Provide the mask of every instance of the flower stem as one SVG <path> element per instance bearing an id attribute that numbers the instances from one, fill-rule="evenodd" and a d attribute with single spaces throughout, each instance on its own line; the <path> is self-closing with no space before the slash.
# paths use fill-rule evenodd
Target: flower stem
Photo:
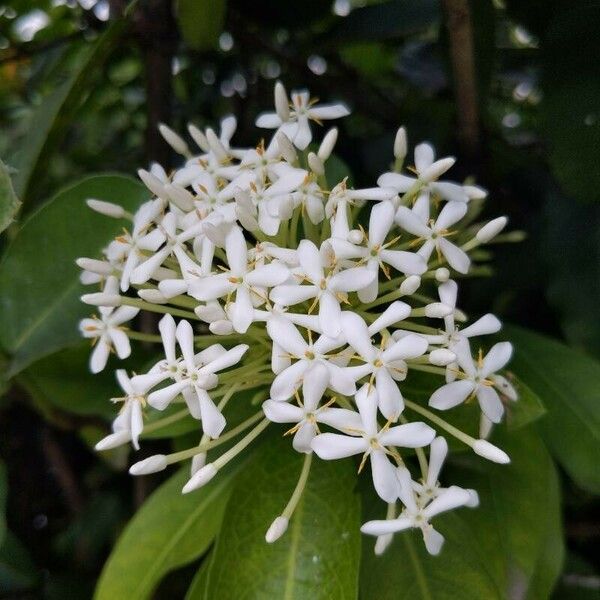
<path id="1" fill-rule="evenodd" d="M 308 479 L 309 474 L 312 461 L 312 451 L 311 453 L 306 454 L 301 472 L 297 484 L 291 497 L 282 514 L 283 517 L 290 519 L 300 500 Z"/>

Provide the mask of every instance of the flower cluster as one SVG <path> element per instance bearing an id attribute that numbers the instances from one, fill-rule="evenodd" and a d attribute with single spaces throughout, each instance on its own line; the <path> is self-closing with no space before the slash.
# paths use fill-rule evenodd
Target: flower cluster
<path id="1" fill-rule="evenodd" d="M 474 263 L 474 250 L 496 237 L 507 224 L 504 216 L 485 223 L 474 223 L 487 192 L 476 186 L 443 180 L 455 159 L 435 157 L 433 148 L 425 142 L 414 148 L 414 163 L 403 173 L 407 152 L 406 132 L 400 127 L 395 140 L 393 170 L 380 176 L 375 187 L 355 190 L 347 179 L 331 181 L 328 166 L 338 133 L 330 128 L 319 145 L 311 145 L 313 124 L 349 114 L 344 104 L 320 104 L 303 90 L 290 96 L 279 82 L 275 87 L 275 112 L 260 115 L 256 125 L 276 130 L 270 141 L 245 150 L 230 145 L 237 124 L 233 116 L 223 119 L 219 133 L 189 125 L 189 134 L 199 149 L 192 151 L 185 140 L 166 126 L 159 128 L 164 138 L 183 159 L 181 167 L 168 174 L 157 163 L 138 174 L 149 191 L 149 199 L 133 214 L 106 200 L 88 200 L 89 207 L 110 217 L 129 220 L 132 225 L 105 248 L 102 258 L 79 258 L 83 283 L 100 285 L 100 291 L 84 295 L 82 301 L 99 307 L 99 316 L 81 321 L 81 334 L 97 342 L 89 363 L 93 372 L 102 371 L 113 349 L 121 360 L 131 354 L 130 340 L 162 343 L 163 355 L 146 373 L 129 375 L 123 370 L 117 371 L 122 407 L 109 435 L 96 445 L 99 451 L 130 442 L 138 450 L 140 437 L 188 416 L 199 421 L 200 445 L 169 455 L 154 455 L 131 466 L 134 476 L 159 471 L 176 462 L 191 459 L 191 475 L 183 490 L 184 494 L 202 486 L 273 423 L 286 423 L 294 450 L 305 455 L 305 464 L 291 500 L 266 533 L 268 543 L 277 540 L 285 531 L 307 481 L 313 454 L 324 461 L 359 456 L 359 473 L 368 463 L 375 492 L 388 506 L 386 520 L 367 522 L 361 530 L 377 537 L 376 552 L 384 551 L 394 532 L 410 528 L 421 529 L 429 553 L 439 553 L 444 539 L 429 523 L 438 513 L 479 503 L 476 491 L 439 485 L 438 476 L 449 447 L 443 435 L 453 435 L 487 460 L 506 464 L 509 456 L 486 440 L 492 426 L 502 420 L 505 402 L 517 399 L 509 380 L 499 373 L 511 358 L 511 344 L 497 342 L 484 357 L 473 338 L 498 332 L 501 323 L 490 313 L 464 328 L 465 314 L 457 307 L 458 279 L 485 270 Z M 476 439 L 448 424 L 441 413 L 475 398 L 481 409 L 480 438 Z M 228 428 L 225 405 L 242 390 L 253 390 L 252 399 L 262 401 L 262 409 L 248 419 Z M 414 371 L 426 373 L 434 389 L 428 407 L 405 396 L 404 382 Z M 163 315 L 155 332 L 124 327 L 140 310 Z M 207 459 L 210 450 L 239 436 L 238 442 L 213 461 Z M 183 408 L 161 419 L 150 414 L 178 403 Z M 411 476 L 412 453 L 417 455 L 420 474 Z"/>

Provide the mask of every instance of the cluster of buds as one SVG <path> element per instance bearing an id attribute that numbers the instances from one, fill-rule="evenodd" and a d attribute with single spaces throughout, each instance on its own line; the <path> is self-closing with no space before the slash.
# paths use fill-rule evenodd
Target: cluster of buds
<path id="1" fill-rule="evenodd" d="M 88 200 L 89 207 L 110 217 L 129 219 L 131 227 L 106 247 L 101 258 L 79 258 L 83 283 L 99 285 L 101 291 L 84 295 L 83 302 L 99 307 L 99 315 L 81 322 L 81 333 L 96 342 L 90 361 L 93 373 L 103 370 L 113 349 L 121 360 L 131 353 L 130 339 L 161 344 L 164 355 L 146 373 L 130 375 L 118 369 L 122 407 L 110 434 L 96 445 L 99 451 L 130 442 L 137 451 L 140 436 L 190 415 L 199 422 L 199 445 L 173 454 L 152 456 L 131 466 L 133 476 L 159 471 L 178 461 L 191 460 L 191 473 L 183 493 L 200 488 L 274 423 L 286 423 L 294 450 L 305 455 L 304 466 L 290 501 L 265 534 L 272 543 L 284 533 L 308 479 L 313 455 L 324 461 L 362 455 L 359 472 L 369 463 L 374 490 L 388 506 L 386 520 L 366 522 L 361 530 L 377 537 L 376 552 L 383 552 L 395 531 L 420 528 L 428 551 L 437 555 L 444 539 L 429 523 L 435 515 L 458 507 L 478 505 L 477 492 L 454 486 L 442 487 L 438 478 L 449 447 L 443 435 L 452 435 L 485 459 L 506 464 L 509 456 L 486 440 L 493 424 L 502 420 L 505 403 L 516 399 L 515 390 L 501 372 L 513 352 L 507 342 L 494 344 L 485 356 L 473 347 L 475 337 L 498 333 L 501 323 L 489 313 L 465 327 L 466 315 L 457 307 L 458 279 L 485 271 L 474 263 L 474 250 L 495 238 L 507 224 L 504 216 L 482 224 L 474 222 L 487 193 L 479 187 L 440 179 L 454 165 L 454 158 L 436 159 L 432 146 L 424 142 L 414 148 L 414 163 L 403 173 L 407 152 L 406 130 L 400 128 L 395 139 L 393 170 L 380 176 L 375 187 L 354 190 L 347 181 L 328 181 L 328 165 L 338 133 L 330 128 L 320 145 L 312 145 L 312 124 L 350 114 L 343 104 L 318 104 L 304 91 L 288 94 L 279 82 L 275 87 L 276 112 L 259 115 L 256 125 L 276 130 L 270 141 L 245 150 L 230 145 L 237 124 L 234 117 L 223 118 L 220 132 L 188 126 L 197 150 L 164 124 L 160 129 L 165 139 L 183 158 L 181 167 L 168 174 L 157 163 L 138 174 L 149 191 L 149 199 L 133 214 L 105 200 Z M 450 426 L 442 413 L 475 398 L 481 410 L 479 439 Z M 245 389 L 263 405 L 251 418 L 228 429 L 225 405 Z M 435 390 L 426 406 L 404 396 L 402 383 L 416 371 L 425 373 Z M 123 326 L 142 310 L 163 314 L 155 334 Z M 148 419 L 149 411 L 162 411 L 174 403 L 183 408 L 163 419 Z M 238 437 L 236 444 L 211 462 L 210 449 Z M 408 469 L 413 452 L 418 456 L 419 474 L 413 476 Z"/>

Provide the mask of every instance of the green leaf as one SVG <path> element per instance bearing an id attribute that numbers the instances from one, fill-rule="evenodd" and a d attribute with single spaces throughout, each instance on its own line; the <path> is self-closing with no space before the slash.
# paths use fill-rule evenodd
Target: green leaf
<path id="1" fill-rule="evenodd" d="M 12 222 L 19 209 L 21 203 L 18 199 L 14 191 L 8 169 L 4 163 L 0 160 L 0 232 L 4 231 Z"/>
<path id="2" fill-rule="evenodd" d="M 594 493 L 600 492 L 600 472 L 598 468 L 600 433 L 600 363 L 554 340 L 518 327 L 506 327 L 504 331 L 515 347 L 515 355 L 510 365 L 511 369 L 534 390 L 544 403 L 547 413 L 539 423 L 542 434 L 551 452 L 578 485 Z"/>
<path id="3" fill-rule="evenodd" d="M 363 544 L 363 562 L 361 568 L 361 593 L 365 600 L 409 599 L 440 600 L 480 600 L 504 600 L 515 587 L 531 593 L 531 597 L 546 598 L 560 571 L 562 548 L 557 476 L 551 460 L 535 430 L 528 428 L 513 432 L 499 431 L 493 441 L 509 452 L 513 463 L 507 466 L 490 464 L 475 456 L 460 457 L 461 470 L 450 464 L 442 474 L 444 484 L 455 484 L 476 489 L 480 497 L 480 506 L 472 509 L 463 508 L 436 518 L 433 525 L 447 538 L 440 557 L 427 555 L 420 532 L 407 532 L 397 535 L 387 552 L 381 557 L 373 556 L 373 541 Z M 385 508 L 378 501 L 367 511 L 366 518 L 382 518 Z M 551 547 L 557 560 L 552 561 L 546 554 Z M 535 596 L 535 589 L 547 591 L 545 595 Z"/>
<path id="4" fill-rule="evenodd" d="M 512 383 L 515 387 L 518 393 L 518 400 L 515 402 L 509 400 L 505 402 L 506 412 L 506 420 L 508 428 L 512 430 L 518 429 L 530 424 L 543 416 L 546 412 L 542 402 L 538 395 L 529 387 L 515 377 L 512 377 Z"/>
<path id="5" fill-rule="evenodd" d="M 391 0 L 372 5 L 356 8 L 346 17 L 340 20 L 324 37 L 324 41 L 343 42 L 367 41 L 400 38 L 419 33 L 426 30 L 438 22 L 440 14 L 439 4 L 438 0 Z"/>
<path id="6" fill-rule="evenodd" d="M 94 212 L 86 206 L 85 199 L 92 197 L 120 203 L 129 210 L 135 210 L 139 204 L 148 198 L 148 192 L 141 184 L 130 178 L 117 175 L 99 175 L 86 178 L 62 190 L 26 221 L 8 248 L 0 267 L 0 288 L 3 292 L 0 298 L 0 344 L 14 357 L 9 374 L 15 374 L 39 358 L 76 343 L 81 340 L 77 327 L 78 319 L 90 314 L 90 308 L 82 304 L 79 297 L 86 290 L 79 282 L 79 270 L 74 261 L 79 256 L 94 257 L 124 226 L 126 222 L 105 217 Z"/>
<path id="7" fill-rule="evenodd" d="M 205 598 L 206 591 L 206 587 L 208 583 L 208 576 L 210 564 L 212 557 L 212 552 L 204 558 L 200 567 L 196 573 L 189 587 L 184 600 L 193 600 Z"/>
<path id="8" fill-rule="evenodd" d="M 209 569 L 206 598 L 224 600 L 244 598 L 266 598 L 348 600 L 357 597 L 357 580 L 360 549 L 360 506 L 358 494 L 354 490 L 356 474 L 352 461 L 314 461 L 304 493 L 291 520 L 286 534 L 273 544 L 266 544 L 264 536 L 274 518 L 281 514 L 293 491 L 302 468 L 304 457 L 293 451 L 288 438 L 274 438 L 258 450 L 238 480 L 231 495 Z M 202 596 L 188 596 L 194 600 Z"/>
<path id="9" fill-rule="evenodd" d="M 24 591 L 29 590 L 34 587 L 38 579 L 38 574 L 27 550 L 13 533 L 7 530 L 4 542 L 0 548 L 0 594 L 7 598 L 13 597 L 19 597 Z"/>
<path id="10" fill-rule="evenodd" d="M 177 0 L 177 15 L 178 25 L 182 36 L 187 45 L 194 50 L 203 51 L 216 49 L 219 37 L 223 30 L 226 10 L 226 0 L 220 0 L 200 1 L 196 0 Z"/>
<path id="11" fill-rule="evenodd" d="M 214 538 L 220 526 L 233 479 L 238 469 L 223 472 L 199 491 L 185 495 L 180 494 L 182 487 L 189 478 L 189 468 L 185 467 L 172 477 L 151 495 L 127 526 L 108 560 L 100 577 L 95 594 L 95 600 L 113 600 L 117 598 L 134 598 L 138 600 L 150 598 L 155 587 L 166 573 L 195 559 L 206 551 Z"/>
<path id="12" fill-rule="evenodd" d="M 42 176 L 50 153 L 56 148 L 66 134 L 69 126 L 86 94 L 90 91 L 93 83 L 101 72 L 101 67 L 125 29 L 127 23 L 126 19 L 115 19 L 94 42 L 80 46 L 76 46 L 72 56 L 63 58 L 62 63 L 64 67 L 61 81 L 48 96 L 44 97 L 39 107 L 34 114 L 28 128 L 28 133 L 21 142 L 20 149 L 15 155 L 15 166 L 17 172 L 14 178 L 15 192 L 24 203 L 28 201 L 33 183 L 37 184 Z"/>

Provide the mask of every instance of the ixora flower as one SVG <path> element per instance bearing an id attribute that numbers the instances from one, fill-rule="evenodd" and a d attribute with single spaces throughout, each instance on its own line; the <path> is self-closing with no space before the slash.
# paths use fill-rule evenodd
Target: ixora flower
<path id="1" fill-rule="evenodd" d="M 338 129 L 330 129 L 314 152 L 306 149 L 312 138 L 310 123 L 347 116 L 348 110 L 343 104 L 319 104 L 303 91 L 290 96 L 279 82 L 275 87 L 275 112 L 259 116 L 257 126 L 275 129 L 273 137 L 249 149 L 231 146 L 236 123 L 233 117 L 223 119 L 220 133 L 190 125 L 188 131 L 197 148 L 163 124 L 160 133 L 182 158 L 182 165 L 168 173 L 157 163 L 138 174 L 148 189 L 148 199 L 132 215 L 109 198 L 88 200 L 89 207 L 106 216 L 130 221 L 130 228 L 108 243 L 101 256 L 78 259 L 83 284 L 100 287 L 81 300 L 98 308 L 99 316 L 81 321 L 81 335 L 95 341 L 90 363 L 92 372 L 103 370 L 113 349 L 117 358 L 137 359 L 136 343 L 157 344 L 154 364 L 129 377 L 121 368 L 116 375 L 125 395 L 113 400 L 122 406 L 109 434 L 96 445 L 99 451 L 130 443 L 137 451 L 144 436 L 190 416 L 198 422 L 199 442 L 172 454 L 155 454 L 130 466 L 132 475 L 150 474 L 182 461 L 190 461 L 190 478 L 181 491 L 187 494 L 208 483 L 224 466 L 270 428 L 290 437 L 291 451 L 302 453 L 305 462 L 290 500 L 265 533 L 268 544 L 284 535 L 310 476 L 312 460 L 355 460 L 358 473 L 368 469 L 376 494 L 388 505 L 386 519 L 367 522 L 361 530 L 377 537 L 375 552 L 382 553 L 395 533 L 412 528 L 421 529 L 428 552 L 438 554 L 444 539 L 430 524 L 439 513 L 479 503 L 477 493 L 440 480 L 441 467 L 449 451 L 445 436 L 452 435 L 483 459 L 503 464 L 511 459 L 485 437 L 504 414 L 503 399 L 517 400 L 517 392 L 502 373 L 513 351 L 507 342 L 496 343 L 487 353 L 471 353 L 481 336 L 499 332 L 501 322 L 489 313 L 470 323 L 458 305 L 457 274 L 467 278 L 477 266 L 477 248 L 493 239 L 507 225 L 505 216 L 481 224 L 465 219 L 470 200 L 486 198 L 480 187 L 439 180 L 454 165 L 454 158 L 435 159 L 433 148 L 424 142 L 414 149 L 414 169 L 401 170 L 409 148 L 405 129 L 399 128 L 393 147 L 394 171 L 380 176 L 377 186 L 353 190 L 345 176 L 333 180 L 327 167 L 338 137 Z M 445 413 L 472 398 L 479 400 L 482 439 L 476 439 L 444 420 Z M 411 399 L 411 386 L 418 376 L 431 380 L 433 392 L 428 403 Z M 256 405 L 256 412 L 240 424 L 229 416 L 229 402 Z M 135 326 L 139 311 L 162 317 L 145 319 L 142 331 Z M 212 448 L 232 440 L 234 445 L 213 459 Z"/>

